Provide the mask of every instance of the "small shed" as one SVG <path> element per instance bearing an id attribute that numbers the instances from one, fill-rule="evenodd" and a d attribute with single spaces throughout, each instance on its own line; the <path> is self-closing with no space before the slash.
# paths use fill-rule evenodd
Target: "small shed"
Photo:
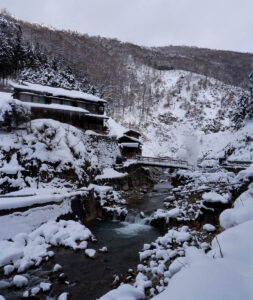
<path id="1" fill-rule="evenodd" d="M 131 130 L 126 130 L 128 131 L 124 132 L 124 136 L 125 135 L 136 138 L 137 139 L 139 139 L 141 135 L 140 132 L 136 131 L 137 130 L 129 129 Z"/>
<path id="2" fill-rule="evenodd" d="M 121 155 L 126 158 L 134 158 L 142 154 L 142 144 L 138 138 L 141 135 L 136 131 L 132 130 L 128 130 L 122 136 L 118 138 L 119 147 L 121 152 Z M 126 135 L 126 133 L 130 134 L 131 135 Z"/>

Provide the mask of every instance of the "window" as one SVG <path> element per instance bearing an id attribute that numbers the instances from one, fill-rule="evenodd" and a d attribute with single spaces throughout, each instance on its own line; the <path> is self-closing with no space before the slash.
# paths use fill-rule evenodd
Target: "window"
<path id="1" fill-rule="evenodd" d="M 32 102 L 32 96 L 28 94 L 24 94 L 20 93 L 20 95 L 19 99 L 22 101 L 28 102 Z"/>
<path id="2" fill-rule="evenodd" d="M 39 98 L 39 103 L 44 104 L 46 103 L 46 101 L 45 97 L 41 96 Z"/>
<path id="3" fill-rule="evenodd" d="M 103 106 L 99 106 L 99 112 L 102 113 L 104 112 L 104 107 Z"/>
<path id="4" fill-rule="evenodd" d="M 62 104 L 65 105 L 69 105 L 69 101 L 65 100 L 62 100 Z"/>

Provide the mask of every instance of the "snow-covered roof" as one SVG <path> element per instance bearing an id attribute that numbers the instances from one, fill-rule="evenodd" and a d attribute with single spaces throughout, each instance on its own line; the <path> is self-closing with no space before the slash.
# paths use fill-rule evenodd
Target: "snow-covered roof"
<path id="1" fill-rule="evenodd" d="M 121 147 L 132 148 L 139 148 L 139 143 L 121 143 L 120 145 Z"/>
<path id="2" fill-rule="evenodd" d="M 141 144 L 141 141 L 140 143 L 139 139 L 129 136 L 124 134 L 125 135 L 123 135 L 117 139 L 120 141 L 125 140 L 125 141 L 134 142 Z"/>
<path id="3" fill-rule="evenodd" d="M 108 119 L 110 118 L 104 115 L 96 114 L 88 113 L 87 116 L 97 118 L 104 119 Z"/>
<path id="4" fill-rule="evenodd" d="M 62 110 L 70 111 L 75 112 L 80 112 L 86 114 L 86 116 L 90 112 L 84 109 L 79 107 L 75 107 L 67 105 L 55 104 L 43 104 L 39 103 L 25 102 L 24 104 L 28 105 L 30 107 L 36 107 L 49 109 Z"/>
<path id="5" fill-rule="evenodd" d="M 138 135 L 142 135 L 141 134 L 139 131 L 131 129 L 128 130 L 123 133 L 127 135 L 127 133 L 131 133 L 132 132 Z"/>
<path id="6" fill-rule="evenodd" d="M 64 97 L 76 99 L 80 99 L 93 102 L 101 102 L 106 103 L 107 101 L 100 98 L 91 94 L 90 94 L 75 90 L 69 90 L 62 88 L 46 86 L 38 84 L 33 84 L 28 82 L 24 82 L 20 84 L 14 82 L 10 82 L 11 86 L 14 88 L 18 89 L 22 89 L 26 91 L 43 93 L 58 97 Z"/>

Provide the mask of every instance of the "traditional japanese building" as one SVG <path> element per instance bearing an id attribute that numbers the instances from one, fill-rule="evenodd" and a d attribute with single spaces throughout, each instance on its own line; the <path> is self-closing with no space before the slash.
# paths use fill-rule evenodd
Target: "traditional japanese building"
<path id="1" fill-rule="evenodd" d="M 142 144 L 139 139 L 139 138 L 141 134 L 138 132 L 134 130 L 127 130 L 119 139 L 118 137 L 119 148 L 120 146 L 121 155 L 126 158 L 134 158 L 137 156 L 142 154 Z"/>
<path id="2" fill-rule="evenodd" d="M 14 89 L 13 98 L 26 102 L 29 107 L 30 105 L 32 119 L 45 118 L 49 118 L 73 125 L 80 128 L 87 130 L 87 129 L 104 132 L 106 129 L 105 120 L 109 118 L 104 115 L 106 101 L 96 96 L 78 91 L 46 86 L 25 82 L 21 84 L 11 83 Z"/>

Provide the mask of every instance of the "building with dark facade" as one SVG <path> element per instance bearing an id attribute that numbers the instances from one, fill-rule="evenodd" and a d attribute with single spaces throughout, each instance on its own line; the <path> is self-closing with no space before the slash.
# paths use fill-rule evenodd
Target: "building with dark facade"
<path id="1" fill-rule="evenodd" d="M 105 107 L 106 101 L 96 96 L 78 91 L 35 84 L 25 82 L 21 84 L 11 83 L 14 89 L 13 96 L 14 98 L 27 103 L 31 110 L 31 119 L 46 118 L 53 119 L 62 122 L 67 123 L 82 129 L 88 130 L 88 129 L 100 132 L 106 131 L 105 120 L 109 118 L 105 116 Z"/>

